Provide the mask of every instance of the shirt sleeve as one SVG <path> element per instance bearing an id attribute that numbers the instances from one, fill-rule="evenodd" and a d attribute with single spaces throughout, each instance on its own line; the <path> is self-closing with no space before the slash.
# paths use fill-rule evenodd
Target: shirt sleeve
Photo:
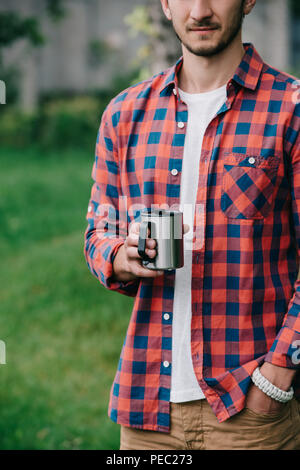
<path id="1" fill-rule="evenodd" d="M 88 223 L 84 238 L 84 254 L 89 268 L 91 272 L 100 282 L 106 288 L 135 298 L 139 285 L 139 279 L 126 282 L 120 282 L 113 279 L 113 262 L 118 250 L 124 243 L 127 233 L 128 228 L 127 219 L 127 213 L 122 212 L 123 215 L 120 221 L 120 216 L 119 203 L 122 199 L 122 194 L 120 180 L 120 175 L 117 146 L 117 138 L 113 127 L 109 105 L 104 112 L 101 121 L 96 144 L 95 160 L 93 165 L 92 176 L 94 181 L 91 192 L 86 219 Z"/>
<path id="2" fill-rule="evenodd" d="M 292 369 L 300 369 L 299 351 L 300 349 L 300 279 L 299 275 L 294 284 L 294 293 L 292 298 L 289 303 L 287 311 L 282 325 L 272 346 L 265 359 L 265 361 L 275 365 Z M 285 154 L 289 163 L 289 173 L 292 209 L 291 228 L 295 234 L 295 238 L 298 260 L 300 259 L 300 133 L 300 103 L 295 106 L 295 112 L 286 133 L 285 146 Z"/>

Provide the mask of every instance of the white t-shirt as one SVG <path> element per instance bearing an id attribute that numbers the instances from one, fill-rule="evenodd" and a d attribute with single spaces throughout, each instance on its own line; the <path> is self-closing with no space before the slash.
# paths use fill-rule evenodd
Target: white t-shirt
<path id="1" fill-rule="evenodd" d="M 194 372 L 191 354 L 191 291 L 193 227 L 194 215 L 198 185 L 199 171 L 199 162 L 204 134 L 208 125 L 226 100 L 226 85 L 215 90 L 198 94 L 190 94 L 179 90 L 181 99 L 188 105 L 188 119 L 184 150 L 180 195 L 180 209 L 184 214 L 184 222 L 190 225 L 190 231 L 184 235 L 184 267 L 176 270 L 173 315 L 171 395 L 170 402 L 181 402 L 197 400 L 205 397 L 199 385 Z"/>

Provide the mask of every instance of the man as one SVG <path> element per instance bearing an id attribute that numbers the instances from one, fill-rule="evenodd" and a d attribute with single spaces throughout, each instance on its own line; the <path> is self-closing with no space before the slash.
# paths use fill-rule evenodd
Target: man
<path id="1" fill-rule="evenodd" d="M 297 278 L 300 243 L 300 113 L 295 79 L 266 65 L 251 44 L 242 44 L 241 35 L 243 18 L 255 7 L 256 0 L 161 0 L 163 10 L 181 42 L 183 55 L 174 67 L 121 93 L 107 107 L 102 117 L 93 172 L 94 184 L 87 216 L 89 224 L 86 233 L 85 255 L 91 271 L 106 288 L 136 298 L 110 397 L 109 416 L 121 426 L 121 449 L 300 449 L 299 369 L 300 323 L 300 282 Z M 137 251 L 141 207 L 174 206 L 184 211 L 185 223 L 185 266 L 175 271 L 156 272 L 143 267 Z M 148 257 L 156 256 L 155 240 L 148 238 L 147 243 Z"/>

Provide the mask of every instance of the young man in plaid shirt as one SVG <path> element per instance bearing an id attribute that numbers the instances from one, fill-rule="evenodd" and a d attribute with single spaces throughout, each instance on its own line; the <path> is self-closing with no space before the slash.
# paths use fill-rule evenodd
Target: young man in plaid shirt
<path id="1" fill-rule="evenodd" d="M 181 42 L 183 55 L 173 67 L 124 91 L 111 101 L 103 114 L 98 137 L 93 174 L 94 183 L 87 215 L 88 223 L 85 239 L 85 254 L 90 270 L 106 288 L 135 297 L 134 305 L 110 397 L 109 416 L 121 426 L 121 449 L 300 449 L 299 365 L 300 361 L 300 282 L 297 278 L 300 243 L 300 112 L 297 80 L 265 64 L 252 44 L 242 44 L 242 20 L 255 6 L 256 0 L 161 0 L 163 10 Z M 185 230 L 185 266 L 175 271 L 156 272 L 143 267 L 137 251 L 141 209 L 152 207 L 180 209 L 184 212 Z M 155 240 L 148 238 L 147 243 L 148 257 L 156 256 Z"/>

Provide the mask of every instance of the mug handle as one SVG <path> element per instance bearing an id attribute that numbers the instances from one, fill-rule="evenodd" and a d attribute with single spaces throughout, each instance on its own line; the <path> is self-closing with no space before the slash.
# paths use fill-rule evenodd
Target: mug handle
<path id="1" fill-rule="evenodd" d="M 149 228 L 151 234 L 151 222 L 149 221 L 143 221 L 142 223 L 141 221 L 140 229 L 138 245 L 138 252 L 144 261 L 153 262 L 153 259 L 148 257 L 145 251 L 146 247 L 146 239 L 148 238 L 147 233 L 147 229 Z"/>

